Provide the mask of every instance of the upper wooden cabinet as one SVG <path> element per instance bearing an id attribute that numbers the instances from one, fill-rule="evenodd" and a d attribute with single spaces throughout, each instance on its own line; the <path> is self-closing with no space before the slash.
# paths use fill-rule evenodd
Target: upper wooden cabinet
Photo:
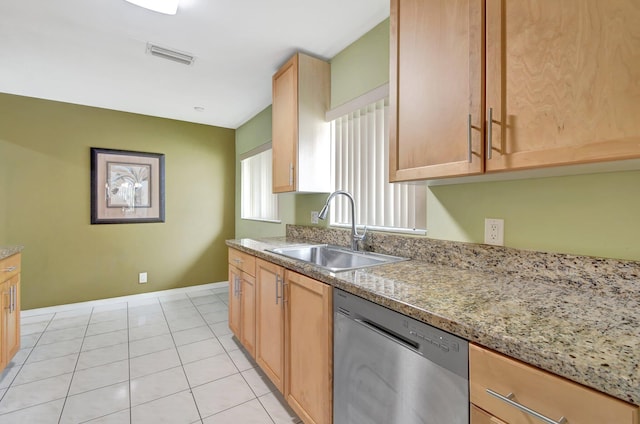
<path id="1" fill-rule="evenodd" d="M 513 1 L 487 0 L 487 54 L 486 107 L 492 114 L 491 154 L 487 153 L 486 171 L 517 169 L 554 165 L 583 163 L 640 157 L 640 30 L 640 3 L 633 0 L 521 0 Z"/>
<path id="2" fill-rule="evenodd" d="M 390 91 L 390 122 L 389 126 L 390 164 L 390 181 L 404 181 L 481 173 L 484 167 L 482 136 L 484 119 L 482 90 L 483 84 L 483 0 L 391 0 Z"/>
<path id="3" fill-rule="evenodd" d="M 632 0 L 472 0 L 466 1 L 426 0 L 392 0 L 391 7 L 390 177 L 392 181 L 413 180 L 468 175 L 485 172 L 526 169 L 636 158 L 640 157 L 640 76 L 640 34 L 637 29 L 640 18 L 640 4 Z"/>
<path id="4" fill-rule="evenodd" d="M 303 192 L 330 192 L 330 126 L 324 116 L 329 107 L 330 93 L 330 66 L 327 62 L 299 53 L 285 63 L 273 77 L 272 137 L 273 159 L 273 193 L 298 191 Z"/>

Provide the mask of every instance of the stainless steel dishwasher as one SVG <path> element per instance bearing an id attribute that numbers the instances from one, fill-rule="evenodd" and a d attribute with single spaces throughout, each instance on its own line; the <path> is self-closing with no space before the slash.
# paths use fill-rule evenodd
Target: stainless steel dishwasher
<path id="1" fill-rule="evenodd" d="M 411 318 L 338 289 L 334 289 L 334 424 L 469 424 L 468 344 L 465 340 Z"/>

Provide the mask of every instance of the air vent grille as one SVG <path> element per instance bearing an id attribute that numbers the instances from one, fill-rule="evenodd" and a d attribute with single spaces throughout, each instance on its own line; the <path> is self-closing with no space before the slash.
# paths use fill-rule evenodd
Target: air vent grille
<path id="1" fill-rule="evenodd" d="M 148 43 L 147 46 L 147 53 L 153 56 L 177 62 L 182 64 L 189 65 L 193 64 L 195 57 L 192 55 L 174 50 Z"/>

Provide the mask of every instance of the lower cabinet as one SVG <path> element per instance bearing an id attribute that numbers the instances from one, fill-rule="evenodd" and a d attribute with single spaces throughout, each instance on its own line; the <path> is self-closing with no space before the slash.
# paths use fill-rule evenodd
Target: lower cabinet
<path id="1" fill-rule="evenodd" d="M 0 318 L 0 371 L 5 368 L 20 348 L 20 267 L 21 257 L 19 253 L 0 261 L 0 305 L 1 309 Z"/>
<path id="2" fill-rule="evenodd" d="M 614 398 L 490 350 L 470 344 L 469 361 L 470 398 L 472 405 L 471 424 L 531 424 L 539 420 L 533 417 L 536 413 L 548 418 L 548 422 L 566 422 L 561 420 L 564 416 L 567 423 L 593 424 L 613 423 L 620 424 L 639 424 L 638 407 Z"/>
<path id="3" fill-rule="evenodd" d="M 332 422 L 332 402 L 333 326 L 332 291 L 330 286 L 294 272 L 286 271 L 286 294 L 285 356 L 286 360 L 285 379 L 285 396 L 289 404 L 305 423 L 322 424 Z"/>
<path id="4" fill-rule="evenodd" d="M 234 260 L 229 266 L 229 326 L 241 343 L 255 358 L 259 366 L 282 393 L 290 406 L 305 424 L 332 424 L 332 398 L 333 330 L 332 291 L 331 286 L 255 257 L 255 278 L 247 275 L 247 271 L 240 270 L 236 265 L 250 262 L 246 257 L 239 262 Z M 255 339 L 246 336 L 251 332 L 253 322 Z M 237 252 L 232 252 L 237 257 Z"/>
<path id="5" fill-rule="evenodd" d="M 285 331 L 284 268 L 257 258 L 256 263 L 256 362 L 279 390 L 284 394 L 285 355 L 284 357 Z"/>

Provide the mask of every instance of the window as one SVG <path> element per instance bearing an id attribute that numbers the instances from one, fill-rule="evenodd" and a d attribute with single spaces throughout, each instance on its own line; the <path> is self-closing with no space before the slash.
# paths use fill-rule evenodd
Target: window
<path id="1" fill-rule="evenodd" d="M 426 233 L 426 186 L 406 183 L 388 183 L 388 107 L 384 99 L 333 120 L 331 124 L 332 146 L 333 181 L 335 190 L 344 190 L 353 194 L 356 202 L 356 221 L 358 225 L 366 224 L 368 228 Z M 332 202 L 330 224 L 339 226 L 350 224 L 350 213 L 348 201 L 344 196 L 338 196 Z"/>
<path id="2" fill-rule="evenodd" d="M 268 143 L 242 155 L 241 158 L 241 219 L 248 219 L 275 222 L 279 222 L 278 205 L 278 197 L 272 193 L 272 154 L 271 143 Z"/>

